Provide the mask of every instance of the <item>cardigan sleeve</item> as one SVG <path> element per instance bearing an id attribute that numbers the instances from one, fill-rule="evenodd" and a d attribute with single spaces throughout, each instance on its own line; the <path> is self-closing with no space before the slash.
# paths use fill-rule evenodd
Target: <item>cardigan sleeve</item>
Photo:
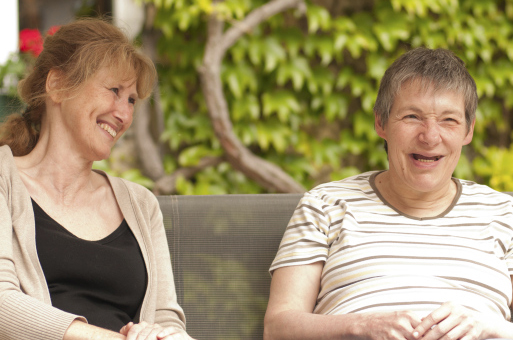
<path id="1" fill-rule="evenodd" d="M 71 322 L 79 317 L 62 311 L 53 307 L 43 299 L 38 283 L 31 275 L 36 272 L 29 255 L 31 250 L 26 249 L 27 237 L 31 232 L 27 230 L 30 225 L 30 216 L 31 210 L 23 206 L 23 194 L 16 187 L 11 181 L 11 176 L 6 176 L 5 163 L 13 161 L 0 156 L 0 161 L 4 163 L 0 175 L 0 339 L 33 340 L 33 339 L 52 340 L 62 339 Z M 27 292 L 37 292 L 38 297 L 31 296 Z M 20 281 L 20 274 L 24 279 Z"/>
<path id="2" fill-rule="evenodd" d="M 150 213 L 151 229 L 151 239 L 155 262 L 157 278 L 157 294 L 155 316 L 155 323 L 159 324 L 164 327 L 172 326 L 185 330 L 185 316 L 182 309 L 177 302 L 177 297 L 175 289 L 174 278 L 172 270 L 171 261 L 163 220 L 162 213 L 156 197 L 152 194 L 149 200 L 150 203 L 148 209 Z"/>

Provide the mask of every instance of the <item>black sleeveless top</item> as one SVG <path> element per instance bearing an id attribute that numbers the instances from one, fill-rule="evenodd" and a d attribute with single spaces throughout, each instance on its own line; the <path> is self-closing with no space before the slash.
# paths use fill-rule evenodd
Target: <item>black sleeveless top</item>
<path id="1" fill-rule="evenodd" d="M 38 256 L 48 285 L 53 306 L 62 310 L 85 317 L 90 324 L 118 332 L 127 323 L 131 321 L 138 322 L 140 309 L 145 294 L 147 283 L 147 274 L 143 258 L 140 249 L 134 236 L 125 220 L 121 224 L 113 233 L 101 240 L 95 241 L 87 241 L 75 236 L 44 212 L 35 201 L 32 201 L 35 216 L 36 230 L 36 244 Z"/>

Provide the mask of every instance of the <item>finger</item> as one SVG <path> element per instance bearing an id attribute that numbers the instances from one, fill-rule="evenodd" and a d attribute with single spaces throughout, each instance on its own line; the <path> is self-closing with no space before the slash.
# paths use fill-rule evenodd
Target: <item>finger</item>
<path id="1" fill-rule="evenodd" d="M 182 333 L 173 333 L 175 334 L 168 335 L 162 338 L 158 338 L 160 339 L 163 340 L 188 340 L 193 339 L 189 337 Z"/>
<path id="2" fill-rule="evenodd" d="M 450 315 L 451 308 L 444 304 L 435 310 L 427 316 L 423 318 L 419 325 L 414 328 L 413 335 L 414 338 L 419 339 L 425 336 L 427 332 L 437 327 L 439 323 Z"/>
<path id="3" fill-rule="evenodd" d="M 491 326 L 491 329 L 496 329 L 498 328 L 493 326 L 493 322 L 488 322 L 482 319 L 477 319 L 474 317 L 463 316 L 459 318 L 458 323 L 445 335 L 444 340 L 450 339 L 471 340 L 482 338 L 484 326 Z"/>
<path id="4" fill-rule="evenodd" d="M 129 330 L 126 336 L 126 340 L 136 340 L 141 339 L 137 336 L 147 327 L 148 327 L 148 323 L 143 321 L 143 322 L 137 324 L 133 324 Z"/>
<path id="5" fill-rule="evenodd" d="M 410 318 L 410 324 L 413 329 L 417 327 L 421 324 L 422 320 L 421 318 L 420 318 L 416 315 L 412 315 Z"/>
<path id="6" fill-rule="evenodd" d="M 442 339 L 440 338 L 451 339 L 449 334 L 454 334 L 463 330 L 461 329 L 468 329 L 469 324 L 468 320 L 467 320 L 460 315 L 451 315 L 439 323 L 440 324 L 435 325 L 424 335 L 423 340 Z M 453 339 L 458 339 L 461 337 L 457 337 Z"/>
<path id="7" fill-rule="evenodd" d="M 161 329 L 157 336 L 160 339 L 162 339 L 170 335 L 171 335 L 182 332 L 183 331 L 174 327 L 166 327 L 168 328 Z"/>
<path id="8" fill-rule="evenodd" d="M 439 324 L 435 325 L 423 335 L 423 340 L 436 340 L 440 339 L 448 333 L 447 328 L 442 328 Z"/>
<path id="9" fill-rule="evenodd" d="M 133 324 L 127 332 L 126 336 L 126 340 L 136 340 L 138 333 L 142 330 L 142 326 L 139 324 Z"/>
<path id="10" fill-rule="evenodd" d="M 474 339 L 476 338 L 472 336 L 472 325 L 468 323 L 461 323 L 463 324 L 459 324 L 455 327 L 446 333 L 444 337 L 446 339 L 462 339 L 465 337 L 470 336 L 470 338 Z"/>
<path id="11" fill-rule="evenodd" d="M 119 332 L 120 333 L 126 336 L 129 330 L 133 325 L 133 322 L 129 322 L 129 323 L 122 327 Z"/>
<path id="12" fill-rule="evenodd" d="M 151 328 L 145 328 L 138 336 L 137 340 L 156 340 L 158 339 L 157 334 L 160 332 L 162 328 L 161 327 L 157 325 L 153 325 L 153 327 Z"/>

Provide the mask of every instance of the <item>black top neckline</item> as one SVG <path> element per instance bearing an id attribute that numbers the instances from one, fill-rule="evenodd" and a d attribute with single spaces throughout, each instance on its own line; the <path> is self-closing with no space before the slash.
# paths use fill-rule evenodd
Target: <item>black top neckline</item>
<path id="1" fill-rule="evenodd" d="M 31 199 L 33 206 L 35 214 L 36 210 L 40 218 L 51 221 L 55 224 L 54 225 L 59 227 L 68 235 L 83 241 L 86 242 L 92 242 L 100 244 L 107 244 L 113 241 L 119 237 L 125 232 L 129 230 L 129 227 L 125 219 L 123 219 L 119 226 L 111 233 L 105 237 L 101 239 L 97 240 L 89 240 L 81 238 L 71 232 L 54 219 L 32 198 Z"/>

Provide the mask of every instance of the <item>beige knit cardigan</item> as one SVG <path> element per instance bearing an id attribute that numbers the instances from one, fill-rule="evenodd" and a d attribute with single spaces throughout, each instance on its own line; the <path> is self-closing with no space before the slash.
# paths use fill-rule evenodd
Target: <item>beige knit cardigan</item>
<path id="1" fill-rule="evenodd" d="M 83 317 L 67 313 L 51 306 L 51 301 L 46 281 L 37 254 L 35 240 L 35 223 L 31 199 L 18 173 L 11 150 L 8 146 L 1 146 L 0 152 L 0 339 L 31 340 L 37 339 L 46 340 L 55 340 L 62 339 L 71 322 L 78 318 L 86 321 Z M 174 326 L 185 330 L 185 319 L 182 309 L 177 303 L 169 252 L 161 213 L 158 202 L 153 194 L 142 186 L 99 172 L 107 177 L 112 187 L 119 206 L 139 245 L 144 259 L 148 276 L 148 284 L 141 309 L 140 320 L 167 326 Z"/>

